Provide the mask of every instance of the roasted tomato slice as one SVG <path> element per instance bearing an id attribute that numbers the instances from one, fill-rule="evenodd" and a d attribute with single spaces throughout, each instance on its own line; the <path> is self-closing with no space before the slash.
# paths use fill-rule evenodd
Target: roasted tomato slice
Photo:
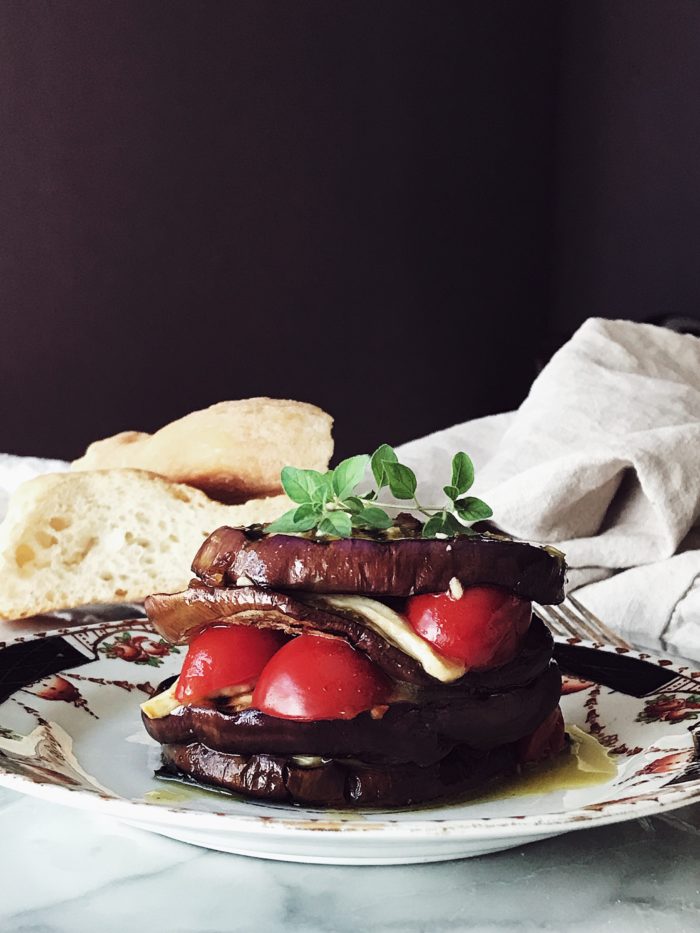
<path id="1" fill-rule="evenodd" d="M 336 719 L 352 719 L 360 713 L 386 701 L 391 689 L 390 681 L 374 664 L 344 641 L 315 635 L 301 635 L 289 642 L 270 660 L 261 674 L 253 694 L 252 705 L 263 712 L 279 718 L 304 721 Z"/>
<path id="2" fill-rule="evenodd" d="M 282 647 L 286 639 L 281 633 L 242 625 L 215 625 L 207 628 L 194 638 L 190 643 L 176 690 L 176 699 L 183 703 L 190 703 L 194 701 L 219 695 L 228 688 L 240 685 L 252 685 L 271 657 Z"/>
<path id="3" fill-rule="evenodd" d="M 519 760 L 522 764 L 540 762 L 554 756 L 562 751 L 566 745 L 566 739 L 565 726 L 561 708 L 557 707 L 532 734 L 520 740 L 518 747 Z"/>
<path id="4" fill-rule="evenodd" d="M 504 589 L 488 586 L 470 586 L 455 595 L 451 593 L 418 595 L 408 599 L 404 612 L 414 630 L 446 657 L 462 662 L 470 669 L 480 670 L 498 667 L 513 659 L 517 655 L 530 623 L 532 610 L 529 602 L 513 595 Z"/>

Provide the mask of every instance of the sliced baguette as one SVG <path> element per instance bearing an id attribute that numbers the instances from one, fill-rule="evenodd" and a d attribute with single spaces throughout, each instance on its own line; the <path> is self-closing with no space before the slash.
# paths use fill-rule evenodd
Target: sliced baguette
<path id="1" fill-rule="evenodd" d="M 241 505 L 228 506 L 211 500 L 200 491 L 140 470 L 125 469 L 42 475 L 23 483 L 12 495 L 5 520 L 0 527 L 0 619 L 12 619 L 86 604 L 138 601 L 153 592 L 184 589 L 192 575 L 189 569 L 196 551 L 207 535 L 222 524 L 243 525 L 273 520 L 292 504 L 285 496 L 253 500 Z"/>
<path id="2" fill-rule="evenodd" d="M 240 502 L 255 497 L 281 494 L 280 471 L 286 465 L 325 471 L 333 451 L 332 418 L 315 405 L 294 401 L 266 398 L 252 398 L 218 403 L 206 409 L 193 412 L 165 426 L 153 434 L 129 431 L 90 444 L 84 456 L 74 462 L 70 469 L 138 468 L 157 473 L 175 482 L 183 482 L 201 489 L 214 498 L 224 502 Z"/>

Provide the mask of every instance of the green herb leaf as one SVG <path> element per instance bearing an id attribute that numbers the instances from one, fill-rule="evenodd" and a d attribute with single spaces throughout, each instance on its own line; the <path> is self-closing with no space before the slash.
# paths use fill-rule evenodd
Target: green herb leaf
<path id="1" fill-rule="evenodd" d="M 365 508 L 364 502 L 359 497 L 351 496 L 344 499 L 343 500 L 342 504 L 354 514 L 360 514 Z"/>
<path id="2" fill-rule="evenodd" d="M 463 494 L 469 490 L 473 484 L 474 480 L 474 468 L 473 463 L 469 456 L 463 452 L 459 452 L 453 456 L 452 465 L 452 475 L 451 486 L 458 488 L 459 494 Z"/>
<path id="3" fill-rule="evenodd" d="M 434 538 L 437 533 L 442 533 L 444 512 L 438 512 L 430 518 L 428 520 L 423 526 L 421 534 L 423 538 Z"/>
<path id="4" fill-rule="evenodd" d="M 319 522 L 322 510 L 320 505 L 305 504 L 298 507 L 294 513 L 294 520 L 296 527 L 295 531 L 304 532 L 313 529 Z"/>
<path id="5" fill-rule="evenodd" d="M 356 527 L 369 527 L 377 529 L 385 529 L 390 527 L 393 523 L 391 517 L 382 509 L 375 507 L 367 507 L 360 513 L 353 516 L 353 525 Z"/>
<path id="6" fill-rule="evenodd" d="M 453 513 L 445 510 L 438 512 L 429 519 L 424 526 L 422 532 L 422 538 L 433 538 L 439 535 L 444 535 L 448 537 L 452 537 L 462 535 L 470 536 L 476 533 L 469 527 L 460 523 Z"/>
<path id="7" fill-rule="evenodd" d="M 301 521 L 312 515 L 319 514 L 322 508 L 320 504 L 313 504 L 309 503 L 298 506 L 294 513 L 295 521 Z"/>
<path id="8" fill-rule="evenodd" d="M 342 499 L 351 494 L 357 485 L 361 482 L 364 477 L 367 466 L 370 460 L 369 456 L 362 454 L 344 460 L 337 466 L 333 472 L 332 484 L 335 494 Z"/>
<path id="9" fill-rule="evenodd" d="M 339 537 L 350 537 L 352 532 L 352 526 L 351 517 L 349 513 L 342 511 L 326 511 L 318 527 L 318 533 L 324 535 L 331 535 Z"/>
<path id="10" fill-rule="evenodd" d="M 484 501 L 475 497 L 469 496 L 455 501 L 455 508 L 460 518 L 464 521 L 473 522 L 488 519 L 494 514 L 492 510 Z"/>
<path id="11" fill-rule="evenodd" d="M 371 456 L 371 469 L 377 485 L 377 489 L 380 490 L 388 484 L 388 479 L 385 468 L 385 463 L 398 463 L 398 458 L 393 448 L 386 444 L 382 444 Z"/>
<path id="12" fill-rule="evenodd" d="M 291 500 L 302 505 L 321 499 L 322 489 L 327 488 L 327 478 L 316 470 L 304 470 L 293 467 L 285 466 L 281 473 L 281 481 L 284 489 Z"/>
<path id="13" fill-rule="evenodd" d="M 409 468 L 397 462 L 385 461 L 383 465 L 391 492 L 396 498 L 401 500 L 414 498 L 417 486 L 417 481 L 414 472 Z"/>
<path id="14" fill-rule="evenodd" d="M 362 515 L 365 520 L 371 523 L 372 527 L 382 529 L 390 527 L 393 524 L 392 519 L 384 510 L 377 507 L 367 507 L 362 514 Z"/>
<path id="15" fill-rule="evenodd" d="M 295 518 L 297 510 L 293 509 L 286 512 L 276 520 L 266 526 L 266 531 L 270 533 L 288 533 L 297 532 L 301 530 L 298 526 Z M 309 527 L 314 527 L 318 519 L 314 518 L 314 523 Z"/>
<path id="16" fill-rule="evenodd" d="M 442 532 L 449 536 L 474 534 L 471 529 L 461 523 L 452 512 L 445 512 L 444 515 Z"/>
<path id="17" fill-rule="evenodd" d="M 270 532 L 287 533 L 302 533 L 316 529 L 317 534 L 343 538 L 351 536 L 353 529 L 384 529 L 402 526 L 398 516 L 393 516 L 393 509 L 402 509 L 395 503 L 382 502 L 381 489 L 388 486 L 395 500 L 413 500 L 413 507 L 428 518 L 422 529 L 423 538 L 476 534 L 469 526 L 473 522 L 491 517 L 492 509 L 481 500 L 465 494 L 474 481 L 474 465 L 466 453 L 460 451 L 452 458 L 452 483 L 443 487 L 447 502 L 441 506 L 424 506 L 416 498 L 417 481 L 413 470 L 399 462 L 397 454 L 391 446 L 383 444 L 369 457 L 363 454 L 345 459 L 336 468 L 325 473 L 288 467 L 282 469 L 282 483 L 286 493 L 297 506 L 266 527 Z M 356 492 L 365 478 L 369 463 L 377 486 L 365 493 Z"/>

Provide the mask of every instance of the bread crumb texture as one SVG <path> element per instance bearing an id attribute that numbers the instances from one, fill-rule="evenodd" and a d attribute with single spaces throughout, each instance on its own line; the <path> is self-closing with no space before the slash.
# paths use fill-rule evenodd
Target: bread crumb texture
<path id="1" fill-rule="evenodd" d="M 210 500 L 202 491 L 185 485 L 173 483 L 151 473 L 131 468 L 42 475 L 22 484 L 11 497 L 6 518 L 0 527 L 0 618 L 10 619 L 87 604 L 138 601 L 153 592 L 173 592 L 186 587 L 191 577 L 190 562 L 204 539 L 220 525 L 245 525 L 273 520 L 291 505 L 285 495 L 253 500 L 240 505 L 226 505 Z"/>

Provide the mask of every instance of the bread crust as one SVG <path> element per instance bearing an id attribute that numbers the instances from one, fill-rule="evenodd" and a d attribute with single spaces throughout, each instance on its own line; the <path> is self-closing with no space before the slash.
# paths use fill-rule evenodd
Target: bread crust
<path id="1" fill-rule="evenodd" d="M 286 464 L 308 469 L 326 470 L 333 451 L 332 428 L 333 420 L 326 412 L 311 404 L 295 401 L 260 397 L 248 399 L 220 402 L 205 409 L 193 412 L 164 426 L 153 434 L 134 431 L 126 431 L 90 444 L 83 456 L 70 465 L 76 471 L 110 468 L 132 468 L 148 470 L 171 480 L 199 488 L 212 497 L 227 504 L 281 494 L 280 471 Z"/>

